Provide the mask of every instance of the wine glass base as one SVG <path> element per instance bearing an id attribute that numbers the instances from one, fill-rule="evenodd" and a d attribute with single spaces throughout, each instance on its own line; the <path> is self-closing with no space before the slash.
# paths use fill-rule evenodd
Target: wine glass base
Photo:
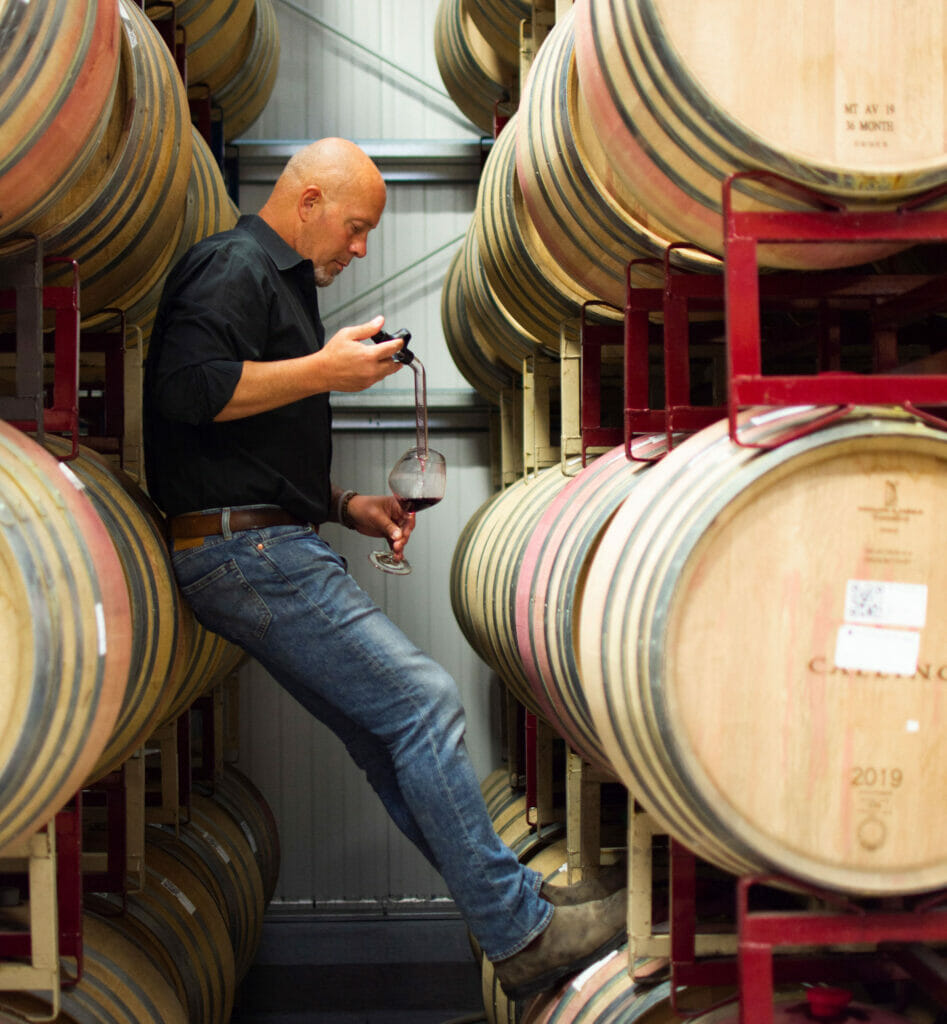
<path id="1" fill-rule="evenodd" d="M 374 551 L 369 553 L 368 559 L 376 568 L 389 574 L 402 575 L 406 575 L 412 573 L 412 567 L 405 559 L 395 560 L 392 554 L 387 551 Z"/>

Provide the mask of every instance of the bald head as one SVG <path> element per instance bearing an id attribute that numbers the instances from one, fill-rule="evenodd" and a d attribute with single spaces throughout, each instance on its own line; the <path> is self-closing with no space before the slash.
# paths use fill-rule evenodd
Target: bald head
<path id="1" fill-rule="evenodd" d="M 384 184 L 378 169 L 365 152 L 355 144 L 342 138 L 326 138 L 312 143 L 295 153 L 285 167 L 276 184 L 274 192 L 292 194 L 301 187 L 311 184 L 318 184 L 328 191 L 333 191 L 352 181 L 358 181 L 361 187 L 370 187 L 373 183 L 384 189 Z"/>
<path id="2" fill-rule="evenodd" d="M 313 261 L 318 285 L 328 285 L 353 256 L 365 256 L 367 233 L 377 225 L 386 202 L 386 187 L 378 168 L 360 147 L 343 138 L 325 138 L 312 143 L 295 153 L 279 177 L 260 215 L 286 241 L 302 255 Z"/>

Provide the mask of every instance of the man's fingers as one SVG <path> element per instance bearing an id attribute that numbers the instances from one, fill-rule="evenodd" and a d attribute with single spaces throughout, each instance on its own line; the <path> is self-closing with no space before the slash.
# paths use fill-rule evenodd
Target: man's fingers
<path id="1" fill-rule="evenodd" d="M 386 361 L 384 360 L 394 361 L 394 355 L 403 347 L 401 339 L 392 341 L 378 343 L 374 348 L 378 356 L 378 361 Z"/>

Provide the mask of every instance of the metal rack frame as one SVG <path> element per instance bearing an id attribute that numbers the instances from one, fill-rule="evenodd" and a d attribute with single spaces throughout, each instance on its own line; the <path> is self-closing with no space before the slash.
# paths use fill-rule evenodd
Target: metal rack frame
<path id="1" fill-rule="evenodd" d="M 695 431 L 726 415 L 734 443 L 742 444 L 735 422 L 741 408 L 753 405 L 817 404 L 836 407 L 807 429 L 814 429 L 847 413 L 856 404 L 898 405 L 937 427 L 947 422 L 923 408 L 947 405 L 947 374 L 889 374 L 897 362 L 896 335 L 897 327 L 944 307 L 947 275 L 867 274 L 854 271 L 777 272 L 760 276 L 757 246 L 771 244 L 947 241 L 947 212 L 925 208 L 947 194 L 947 186 L 911 200 L 895 210 L 869 213 L 847 211 L 838 201 L 765 171 L 733 173 L 723 184 L 725 251 L 721 276 L 684 271 L 674 266 L 674 253 L 693 246 L 675 241 L 666 248 L 663 259 L 643 258 L 630 261 L 626 268 L 624 443 L 629 460 L 633 436 L 664 431 L 673 447 L 673 433 Z M 761 303 L 772 309 L 817 308 L 820 347 L 816 374 L 763 374 L 761 352 Z M 690 399 L 689 337 L 691 312 L 722 312 L 726 330 L 727 400 L 723 406 L 697 406 Z M 874 348 L 874 372 L 866 375 L 839 370 L 841 347 L 837 318 L 839 308 L 863 309 L 870 317 L 870 339 Z M 748 212 L 735 209 L 733 191 L 745 179 L 759 180 L 808 201 L 812 212 Z M 649 402 L 649 316 L 663 314 L 664 405 L 656 409 Z M 663 287 L 633 287 L 632 271 L 638 264 L 663 268 Z M 581 426 L 591 441 L 600 429 L 593 397 Z M 597 386 L 593 376 L 583 388 L 583 399 Z M 784 443 L 789 436 L 770 443 Z"/>
<path id="2" fill-rule="evenodd" d="M 0 309 L 16 311 L 16 329 L 12 344 L 17 356 L 16 396 L 0 398 L 0 415 L 18 429 L 37 432 L 41 440 L 44 431 L 71 433 L 71 458 L 77 457 L 79 428 L 78 408 L 79 346 L 79 272 L 76 260 L 59 257 L 44 257 L 42 243 L 37 239 L 31 254 L 13 263 L 11 274 L 15 287 L 0 292 Z M 54 310 L 54 380 L 51 406 L 44 405 L 43 359 L 44 353 L 43 310 Z M 43 286 L 43 268 L 54 263 L 71 264 L 73 282 L 68 286 Z"/>
<path id="3" fill-rule="evenodd" d="M 52 1006 L 50 1021 L 59 1014 L 61 987 L 74 985 L 82 979 L 83 963 L 80 855 L 81 843 L 81 795 L 77 794 L 45 827 L 0 850 L 0 870 L 25 875 L 30 893 L 29 931 L 0 931 L 0 990 L 36 989 L 51 992 Z M 73 974 L 63 975 L 61 958 L 71 958 L 75 965 Z"/>
<path id="4" fill-rule="evenodd" d="M 890 212 L 849 212 L 834 198 L 801 187 L 767 171 L 750 171 L 731 174 L 722 185 L 725 244 L 725 303 L 728 364 L 728 415 L 732 440 L 740 445 L 736 420 L 741 407 L 753 405 L 837 405 L 833 419 L 844 414 L 857 404 L 897 405 L 936 425 L 945 426 L 944 421 L 921 410 L 919 406 L 939 406 L 947 402 L 947 374 L 866 375 L 833 371 L 810 375 L 763 375 L 760 350 L 760 307 L 761 287 L 758 263 L 758 245 L 794 243 L 927 242 L 947 240 L 947 212 L 924 208 L 947 195 L 947 186 L 915 198 Z M 937 278 L 877 304 L 872 316 L 879 329 L 891 330 L 896 324 L 943 307 L 944 278 Z M 734 186 L 746 180 L 761 181 L 807 200 L 813 212 L 750 212 L 734 209 Z M 810 284 L 799 280 L 803 290 Z"/>

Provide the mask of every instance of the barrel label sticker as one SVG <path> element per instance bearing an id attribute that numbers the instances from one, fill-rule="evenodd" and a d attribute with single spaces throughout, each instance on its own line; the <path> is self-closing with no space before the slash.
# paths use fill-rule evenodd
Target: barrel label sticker
<path id="1" fill-rule="evenodd" d="M 192 822 L 192 826 L 224 863 L 229 865 L 230 858 L 226 851 L 214 837 L 204 829 Z"/>
<path id="2" fill-rule="evenodd" d="M 68 481 L 73 485 L 76 490 L 81 491 L 86 490 L 85 485 L 82 481 L 67 464 L 63 462 L 59 462 L 59 467 Z"/>
<path id="3" fill-rule="evenodd" d="M 848 622 L 919 629 L 925 626 L 928 595 L 928 587 L 923 584 L 896 583 L 873 580 L 849 580 L 846 587 L 844 619 Z"/>
<path id="4" fill-rule="evenodd" d="M 94 607 L 98 639 L 98 654 L 100 658 L 105 656 L 107 651 L 106 626 L 103 606 L 101 602 L 97 602 Z"/>
<path id="5" fill-rule="evenodd" d="M 835 663 L 838 668 L 868 671 L 894 675 L 912 676 L 916 673 L 920 647 L 920 633 L 916 631 L 866 626 L 848 623 L 838 629 L 835 654 Z"/>
<path id="6" fill-rule="evenodd" d="M 176 898 L 186 910 L 188 914 L 193 916 L 196 911 L 196 907 L 180 889 L 168 878 L 162 878 L 160 883 L 162 887 Z"/>
<path id="7" fill-rule="evenodd" d="M 240 826 L 249 844 L 254 855 L 258 852 L 258 848 L 252 832 L 248 824 L 245 820 L 240 820 Z"/>

